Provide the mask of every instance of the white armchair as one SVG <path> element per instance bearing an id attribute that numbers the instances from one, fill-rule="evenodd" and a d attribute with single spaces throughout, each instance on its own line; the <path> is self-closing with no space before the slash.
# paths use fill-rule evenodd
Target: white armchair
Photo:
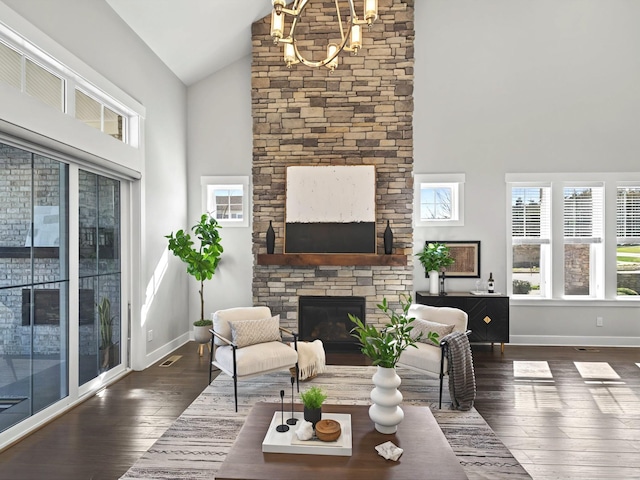
<path id="1" fill-rule="evenodd" d="M 280 370 L 288 370 L 293 366 L 298 373 L 297 334 L 279 326 L 279 316 L 272 317 L 269 307 L 243 307 L 219 310 L 214 313 L 212 335 L 212 346 L 210 356 L 209 384 L 212 379 L 212 369 L 216 367 L 234 379 L 235 410 L 238 410 L 237 389 L 237 381 Z M 281 336 L 282 331 L 293 337 L 294 348 L 283 342 Z"/>
<path id="2" fill-rule="evenodd" d="M 425 333 L 422 338 L 426 339 L 426 332 L 433 331 L 439 334 L 439 345 L 428 343 L 424 340 L 416 343 L 417 348 L 408 348 L 401 354 L 398 364 L 413 370 L 435 376 L 439 376 L 440 381 L 439 390 L 439 408 L 441 408 L 442 401 L 443 379 L 448 370 L 447 359 L 444 354 L 442 341 L 443 337 L 454 331 L 467 333 L 468 314 L 462 310 L 450 307 L 438 307 L 416 304 L 412 304 L 408 312 L 408 316 L 415 319 L 412 334 L 417 335 L 421 332 Z"/>

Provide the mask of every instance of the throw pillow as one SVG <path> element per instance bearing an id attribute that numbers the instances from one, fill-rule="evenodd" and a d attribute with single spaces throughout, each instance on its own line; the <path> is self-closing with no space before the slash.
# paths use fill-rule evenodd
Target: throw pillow
<path id="1" fill-rule="evenodd" d="M 256 344 L 274 341 L 281 341 L 281 337 L 279 329 L 280 318 L 278 315 L 268 318 L 252 320 L 244 320 L 230 321 L 229 324 L 231 328 L 232 336 L 232 341 L 240 348 Z"/>
<path id="2" fill-rule="evenodd" d="M 439 346 L 439 341 L 445 336 L 453 332 L 455 325 L 444 324 L 416 318 L 412 321 L 413 328 L 411 332 L 411 337 L 415 340 L 421 332 L 422 336 L 419 341 L 429 344 Z M 433 332 L 438 334 L 438 344 L 428 339 L 428 334 L 429 332 Z"/>

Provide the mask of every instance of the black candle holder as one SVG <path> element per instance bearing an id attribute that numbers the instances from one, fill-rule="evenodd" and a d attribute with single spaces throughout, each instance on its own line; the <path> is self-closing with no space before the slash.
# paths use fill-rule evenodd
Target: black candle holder
<path id="1" fill-rule="evenodd" d="M 281 404 L 281 418 L 282 423 L 275 428 L 279 432 L 285 432 L 289 430 L 289 426 L 284 422 L 284 407 L 283 402 L 284 394 L 285 394 L 284 390 L 280 390 Z"/>
<path id="2" fill-rule="evenodd" d="M 446 296 L 447 294 L 445 290 L 445 271 L 442 271 L 440 275 L 440 284 L 439 295 L 442 296 Z"/>
<path id="3" fill-rule="evenodd" d="M 294 417 L 294 385 L 296 378 L 293 376 L 291 376 L 291 390 L 292 394 L 291 399 L 291 418 L 288 419 L 286 423 L 289 425 L 293 425 L 297 424 L 298 420 L 298 419 Z M 297 368 L 296 370 L 296 376 L 297 374 Z"/>

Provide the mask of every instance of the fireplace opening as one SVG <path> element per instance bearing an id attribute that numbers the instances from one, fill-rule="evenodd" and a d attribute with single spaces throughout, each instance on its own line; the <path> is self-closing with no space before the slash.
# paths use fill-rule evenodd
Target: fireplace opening
<path id="1" fill-rule="evenodd" d="M 305 341 L 322 340 L 325 350 L 331 352 L 353 352 L 360 350 L 357 342 L 350 332 L 353 325 L 348 316 L 349 312 L 365 322 L 365 297 L 317 296 L 299 296 L 298 325 L 301 340 Z"/>

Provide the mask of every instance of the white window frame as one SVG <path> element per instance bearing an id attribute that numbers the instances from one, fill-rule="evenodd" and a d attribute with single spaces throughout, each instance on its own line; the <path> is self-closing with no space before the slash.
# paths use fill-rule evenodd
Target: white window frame
<path id="1" fill-rule="evenodd" d="M 464 194 L 465 174 L 461 173 L 454 173 L 448 174 L 445 173 L 441 174 L 416 174 L 414 177 L 414 227 L 431 227 L 438 226 L 447 227 L 464 225 Z M 422 188 L 437 188 L 441 187 L 449 187 L 452 189 L 451 210 L 452 215 L 450 219 L 442 219 L 422 220 Z"/>
<path id="2" fill-rule="evenodd" d="M 511 248 L 507 248 L 507 293 L 516 302 L 533 305 L 540 301 L 555 302 L 564 305 L 566 301 L 577 302 L 600 302 L 613 305 L 618 301 L 639 302 L 640 296 L 617 296 L 617 264 L 616 251 L 617 247 L 616 216 L 617 187 L 640 185 L 640 172 L 596 172 L 582 173 L 573 173 L 509 173 L 505 175 L 506 188 L 507 244 Z M 550 287 L 547 296 L 514 295 L 512 286 L 513 270 L 511 227 L 511 187 L 536 186 L 546 184 L 551 187 L 551 236 L 549 253 L 550 261 Z M 564 250 L 565 246 L 564 231 L 564 187 L 603 187 L 603 212 L 602 216 L 603 226 L 601 252 L 598 259 L 590 258 L 595 281 L 589 295 L 564 295 Z"/>
<path id="3" fill-rule="evenodd" d="M 242 190 L 242 219 L 217 219 L 218 223 L 224 227 L 248 227 L 250 224 L 250 201 L 249 176 L 203 176 L 201 179 L 202 201 L 202 210 L 210 214 L 212 210 L 210 200 L 213 192 L 217 189 L 227 189 L 240 187 Z"/>
<path id="4" fill-rule="evenodd" d="M 115 113 L 123 117 L 123 128 L 122 143 L 138 148 L 140 144 L 140 133 L 138 128 L 140 123 L 140 117 L 135 108 L 128 107 L 58 60 L 53 56 L 0 22 L 0 41 L 22 56 L 22 78 L 20 92 L 26 95 L 25 88 L 25 71 L 27 59 L 62 80 L 62 112 L 75 119 L 75 90 L 78 89 Z"/>
<path id="5" fill-rule="evenodd" d="M 563 212 L 563 245 L 574 245 L 587 244 L 590 246 L 589 265 L 589 294 L 583 296 L 589 298 L 604 298 L 604 204 L 605 188 L 603 182 L 562 182 L 559 186 L 562 190 L 563 202 L 562 206 Z M 592 228 L 595 230 L 591 236 L 565 236 L 565 230 L 564 213 L 566 208 L 565 195 L 565 189 L 585 189 L 589 188 L 597 195 L 592 195 L 591 205 L 593 210 L 591 221 Z M 583 295 L 572 295 L 564 293 L 564 297 L 569 298 L 578 298 Z M 601 189 L 598 194 L 596 189 Z M 566 288 L 563 281 L 563 289 Z"/>

